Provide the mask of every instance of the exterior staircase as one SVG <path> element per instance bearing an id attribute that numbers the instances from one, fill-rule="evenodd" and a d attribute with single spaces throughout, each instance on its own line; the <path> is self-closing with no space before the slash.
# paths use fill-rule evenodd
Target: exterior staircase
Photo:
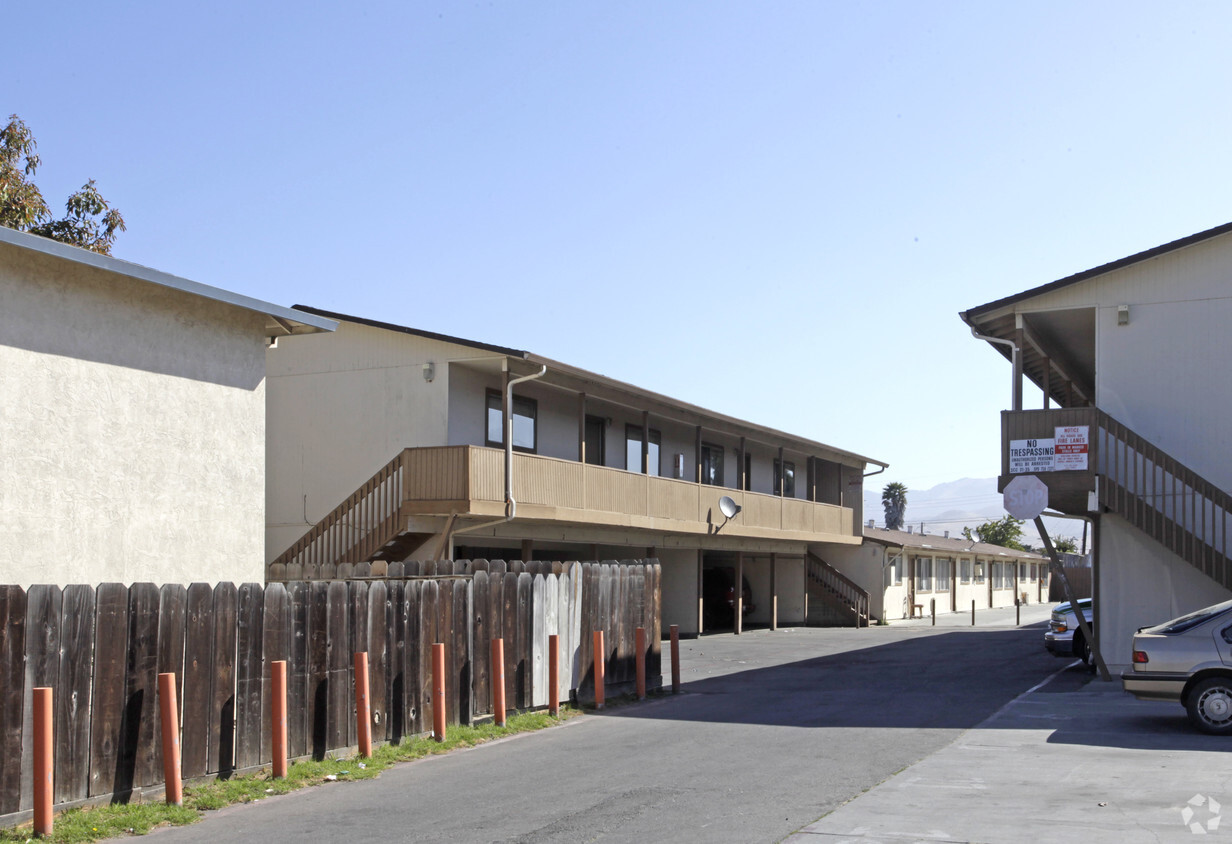
<path id="1" fill-rule="evenodd" d="M 850 625 L 855 626 L 868 626 L 870 622 L 870 594 L 852 580 L 810 550 L 805 559 L 808 576 L 810 601 L 814 598 L 820 598 L 821 606 L 809 606 L 809 620 L 824 626 Z"/>
<path id="2" fill-rule="evenodd" d="M 1088 472 L 1054 472 L 1041 476 L 1049 486 L 1050 504 L 1065 513 L 1084 514 L 1091 509 L 1090 492 L 1101 508 L 1119 516 L 1226 589 L 1232 589 L 1232 568 L 1228 555 L 1228 531 L 1232 524 L 1232 496 L 1101 410 L 1089 407 L 1034 411 L 1006 412 L 1003 418 L 1003 440 L 1007 450 L 1010 440 L 1051 436 L 1056 426 L 1087 426 L 1089 431 Z M 1009 479 L 1007 458 L 1003 458 L 1002 487 Z"/>
<path id="3" fill-rule="evenodd" d="M 401 561 L 430 538 L 429 534 L 405 532 L 402 509 L 409 468 L 409 448 L 404 450 L 306 533 L 267 567 L 270 580 L 293 579 L 329 579 L 338 566 L 385 561 Z"/>

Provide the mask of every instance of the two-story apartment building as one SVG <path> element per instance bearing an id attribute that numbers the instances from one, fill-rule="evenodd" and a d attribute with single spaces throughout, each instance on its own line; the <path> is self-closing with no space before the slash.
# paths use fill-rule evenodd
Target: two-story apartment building
<path id="1" fill-rule="evenodd" d="M 1033 473 L 1047 484 L 1051 508 L 1090 519 L 1094 528 L 1094 612 L 1097 643 L 1110 666 L 1128 665 L 1134 630 L 1228 598 L 1232 584 L 1226 536 L 1232 509 L 1232 463 L 1228 419 L 1232 411 L 1232 370 L 1228 366 L 1227 325 L 1232 318 L 1232 227 L 1231 223 L 968 310 L 960 315 L 976 334 L 1012 364 L 1012 409 L 1002 413 L 1002 489 L 1013 477 Z M 1023 408 L 1023 383 L 1033 382 L 1043 394 L 1041 409 Z"/>
<path id="2" fill-rule="evenodd" d="M 553 560 L 658 558 L 663 566 L 663 621 L 695 634 L 703 625 L 703 587 L 716 569 L 750 585 L 752 609 L 742 616 L 743 623 L 803 623 L 809 599 L 832 573 L 809 557 L 816 542 L 859 545 L 864 471 L 886 464 L 841 449 L 720 414 L 531 353 L 297 305 L 298 309 L 339 322 L 339 329 L 324 342 L 308 337 L 284 341 L 268 352 L 270 435 L 268 451 L 267 558 L 272 566 L 406 559 L 476 558 Z M 725 496 L 735 516 L 725 517 L 720 504 Z"/>

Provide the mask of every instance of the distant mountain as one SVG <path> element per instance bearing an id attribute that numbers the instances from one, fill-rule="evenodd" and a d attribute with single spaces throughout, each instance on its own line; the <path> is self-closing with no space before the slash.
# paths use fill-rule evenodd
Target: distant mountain
<path id="1" fill-rule="evenodd" d="M 974 479 L 964 478 L 955 481 L 945 482 L 924 490 L 908 490 L 904 527 L 919 533 L 922 522 L 925 534 L 961 536 L 963 527 L 973 528 L 990 520 L 999 519 L 1006 515 L 1001 494 L 997 492 L 997 478 Z M 884 509 L 881 503 L 882 484 L 866 488 L 864 495 L 865 525 L 870 518 L 880 527 L 884 527 Z M 1046 518 L 1045 525 L 1051 537 L 1073 536 L 1081 548 L 1083 527 L 1081 520 Z M 1043 546 L 1032 522 L 1023 525 L 1025 544 L 1038 548 Z"/>

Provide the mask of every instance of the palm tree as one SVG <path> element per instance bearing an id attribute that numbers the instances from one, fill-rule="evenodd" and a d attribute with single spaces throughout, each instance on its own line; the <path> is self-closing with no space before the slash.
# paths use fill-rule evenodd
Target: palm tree
<path id="1" fill-rule="evenodd" d="M 882 502 L 885 512 L 886 528 L 890 530 L 899 530 L 903 525 L 907 501 L 906 502 L 907 488 L 903 483 L 893 482 L 885 486 L 882 493 Z"/>

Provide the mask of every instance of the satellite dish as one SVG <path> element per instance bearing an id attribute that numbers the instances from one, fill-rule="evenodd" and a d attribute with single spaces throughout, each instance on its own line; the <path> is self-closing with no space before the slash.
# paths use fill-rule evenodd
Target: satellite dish
<path id="1" fill-rule="evenodd" d="M 725 518 L 730 519 L 739 513 L 742 509 L 730 496 L 724 495 L 719 499 L 719 508 Z"/>

